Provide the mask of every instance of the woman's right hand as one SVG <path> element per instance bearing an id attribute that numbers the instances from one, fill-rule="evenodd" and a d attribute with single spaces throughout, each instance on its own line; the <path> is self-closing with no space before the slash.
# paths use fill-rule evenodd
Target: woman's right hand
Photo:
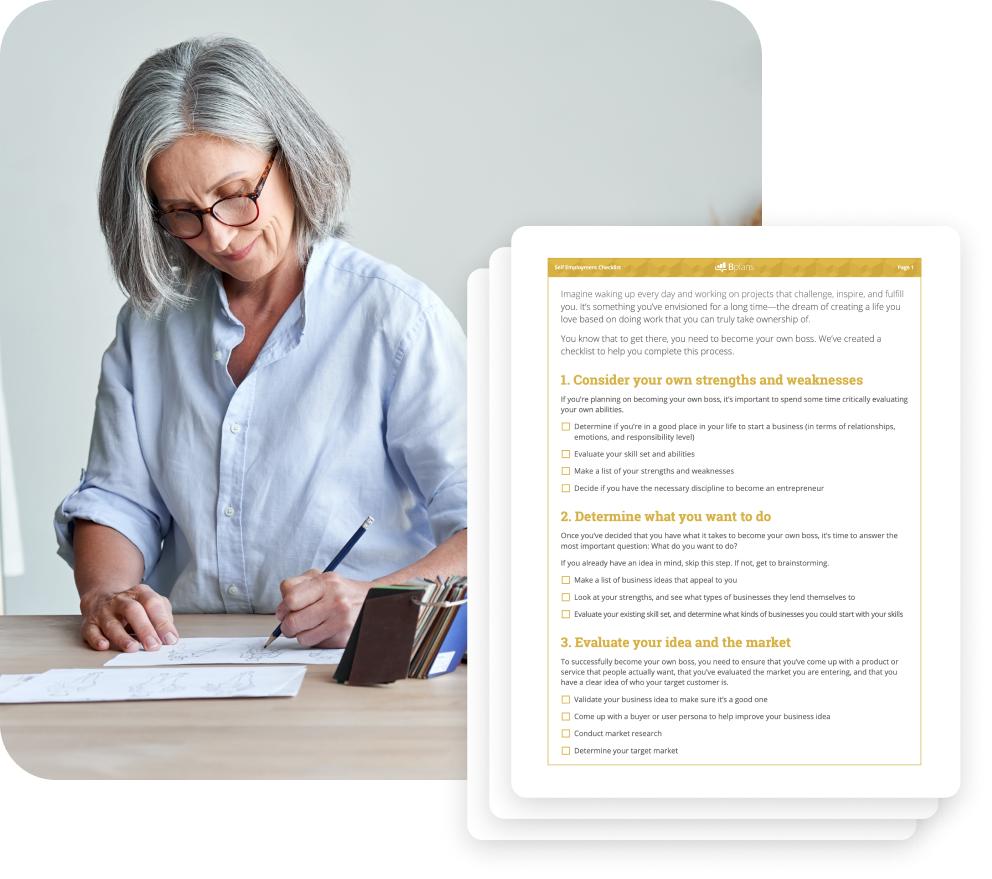
<path id="1" fill-rule="evenodd" d="M 108 650 L 111 642 L 123 652 L 136 652 L 141 644 L 147 651 L 156 651 L 164 644 L 176 644 L 178 639 L 169 600 L 143 583 L 134 587 L 118 591 L 93 590 L 82 596 L 80 604 L 83 617 L 81 633 L 84 640 L 96 650 Z M 129 623 L 135 635 L 129 635 L 125 628 Z"/>

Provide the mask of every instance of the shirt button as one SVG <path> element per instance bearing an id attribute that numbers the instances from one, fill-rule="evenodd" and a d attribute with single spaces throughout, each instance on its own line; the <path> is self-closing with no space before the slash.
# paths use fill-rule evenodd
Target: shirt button
<path id="1" fill-rule="evenodd" d="M 235 511 L 233 507 L 229 506 L 224 509 L 224 514 L 229 517 L 233 516 Z"/>
<path id="2" fill-rule="evenodd" d="M 236 434 L 240 432 L 240 425 L 237 423 L 233 423 L 230 428 L 231 432 Z"/>
<path id="3" fill-rule="evenodd" d="M 219 351 L 215 351 L 213 356 L 216 361 L 218 361 L 221 359 L 222 355 L 221 351 L 217 350 Z"/>
<path id="4" fill-rule="evenodd" d="M 233 596 L 237 595 L 239 591 L 237 586 L 232 586 L 227 590 L 229 594 Z"/>

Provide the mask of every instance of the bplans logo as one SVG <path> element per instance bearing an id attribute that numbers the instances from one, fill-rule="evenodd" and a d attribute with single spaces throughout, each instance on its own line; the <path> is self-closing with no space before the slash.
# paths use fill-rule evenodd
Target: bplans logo
<path id="1" fill-rule="evenodd" d="M 724 261 L 715 266 L 715 270 L 723 272 L 727 270 L 727 265 L 726 261 Z"/>

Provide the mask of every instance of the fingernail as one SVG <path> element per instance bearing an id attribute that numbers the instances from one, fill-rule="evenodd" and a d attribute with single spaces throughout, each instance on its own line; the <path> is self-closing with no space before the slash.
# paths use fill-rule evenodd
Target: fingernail
<path id="1" fill-rule="evenodd" d="M 104 640 L 102 640 L 98 642 L 98 649 L 104 649 L 108 647 L 109 647 L 109 643 Z"/>
<path id="2" fill-rule="evenodd" d="M 284 618 L 285 614 L 281 611 L 277 611 L 275 615 L 277 619 L 281 622 Z"/>
<path id="3" fill-rule="evenodd" d="M 126 645 L 125 652 L 136 652 L 139 648 L 138 642 L 133 641 L 129 641 Z"/>
<path id="4" fill-rule="evenodd" d="M 161 645 L 157 640 L 152 638 L 148 638 L 144 643 L 146 650 L 154 650 L 158 649 Z"/>
<path id="5" fill-rule="evenodd" d="M 175 635 L 170 632 L 165 634 L 164 639 L 168 645 L 172 645 L 176 643 L 178 639 Z"/>

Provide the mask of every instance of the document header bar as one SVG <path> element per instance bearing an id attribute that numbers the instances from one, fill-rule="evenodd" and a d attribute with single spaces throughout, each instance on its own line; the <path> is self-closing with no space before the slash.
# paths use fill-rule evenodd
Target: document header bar
<path id="1" fill-rule="evenodd" d="M 548 260 L 548 277 L 731 277 L 786 278 L 809 277 L 892 278 L 921 276 L 921 260 L 917 258 L 895 259 L 873 258 L 800 259 L 750 258 L 726 258 L 706 259 L 669 259 L 623 258 L 584 259 L 554 258 Z"/>

